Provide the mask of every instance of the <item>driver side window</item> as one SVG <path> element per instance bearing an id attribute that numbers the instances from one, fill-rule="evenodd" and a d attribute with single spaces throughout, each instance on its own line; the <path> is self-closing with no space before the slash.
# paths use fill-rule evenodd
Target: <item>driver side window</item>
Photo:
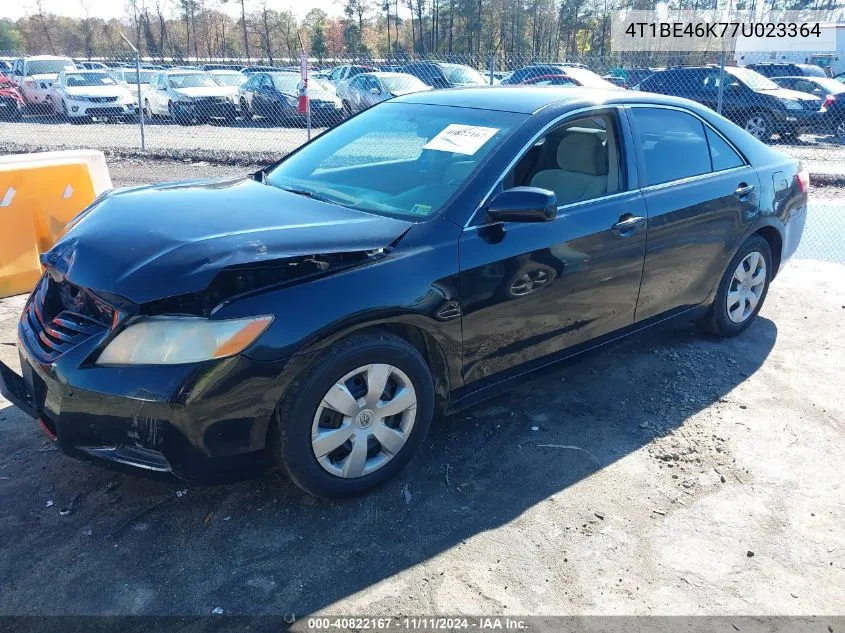
<path id="1" fill-rule="evenodd" d="M 616 115 L 612 111 L 568 121 L 550 131 L 530 148 L 505 177 L 502 183 L 503 190 L 525 185 L 554 191 L 559 207 L 625 191 L 625 183 Z"/>

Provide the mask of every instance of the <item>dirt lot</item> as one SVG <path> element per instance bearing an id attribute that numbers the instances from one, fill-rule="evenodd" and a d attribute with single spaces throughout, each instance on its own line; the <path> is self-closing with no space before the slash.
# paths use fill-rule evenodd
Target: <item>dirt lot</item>
<path id="1" fill-rule="evenodd" d="M 842 361 L 845 356 L 845 266 L 836 262 L 792 261 L 773 285 L 761 317 L 742 337 L 726 341 L 703 336 L 687 323 L 625 343 L 544 375 L 463 414 L 435 421 L 426 447 L 399 477 L 367 497 L 332 504 L 307 497 L 277 473 L 237 485 L 202 488 L 121 475 L 62 456 L 33 423 L 0 398 L 0 543 L 0 615 L 59 614 L 207 615 L 219 607 L 226 615 L 301 614 L 630 614 L 837 615 L 845 604 L 845 410 Z M 126 185 L 178 177 L 179 163 L 145 164 L 121 161 L 111 164 L 115 185 Z M 24 298 L 0 300 L 0 359 L 17 368 L 14 327 Z M 246 170 L 186 165 L 186 171 L 225 175 Z"/>

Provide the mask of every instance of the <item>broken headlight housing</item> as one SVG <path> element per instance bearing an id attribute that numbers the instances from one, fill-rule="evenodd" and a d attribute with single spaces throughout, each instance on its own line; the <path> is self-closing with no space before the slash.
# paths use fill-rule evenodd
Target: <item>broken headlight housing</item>
<path id="1" fill-rule="evenodd" d="M 96 365 L 162 365 L 191 363 L 227 357 L 237 354 L 254 342 L 267 328 L 273 320 L 273 316 L 217 320 L 193 317 L 173 317 L 158 316 L 146 318 L 130 325 L 109 342 L 96 361 Z"/>

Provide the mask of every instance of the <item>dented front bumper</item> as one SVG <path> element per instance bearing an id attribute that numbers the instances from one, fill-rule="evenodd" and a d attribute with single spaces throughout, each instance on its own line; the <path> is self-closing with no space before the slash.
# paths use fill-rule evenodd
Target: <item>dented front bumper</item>
<path id="1" fill-rule="evenodd" d="M 22 377 L 0 362 L 0 390 L 10 402 L 41 423 L 43 429 L 67 455 L 137 472 L 168 474 L 196 483 L 212 483 L 237 480 L 261 473 L 269 464 L 264 444 L 276 404 L 288 380 L 285 363 L 260 363 L 241 356 L 190 365 L 143 367 L 99 367 L 82 362 L 92 342 L 87 342 L 51 363 L 39 362 L 23 343 L 19 345 Z"/>

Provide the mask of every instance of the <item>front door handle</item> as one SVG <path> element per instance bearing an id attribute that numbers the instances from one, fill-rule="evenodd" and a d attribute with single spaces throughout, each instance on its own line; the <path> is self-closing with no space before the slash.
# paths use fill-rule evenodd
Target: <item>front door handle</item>
<path id="1" fill-rule="evenodd" d="M 741 183 L 734 191 L 734 195 L 739 198 L 745 197 L 751 193 L 754 189 L 754 185 L 749 185 L 745 183 Z"/>
<path id="2" fill-rule="evenodd" d="M 630 214 L 626 214 L 619 218 L 618 222 L 614 224 L 611 228 L 622 236 L 626 237 L 633 234 L 635 230 L 645 222 L 645 218 L 640 216 L 633 216 Z"/>

